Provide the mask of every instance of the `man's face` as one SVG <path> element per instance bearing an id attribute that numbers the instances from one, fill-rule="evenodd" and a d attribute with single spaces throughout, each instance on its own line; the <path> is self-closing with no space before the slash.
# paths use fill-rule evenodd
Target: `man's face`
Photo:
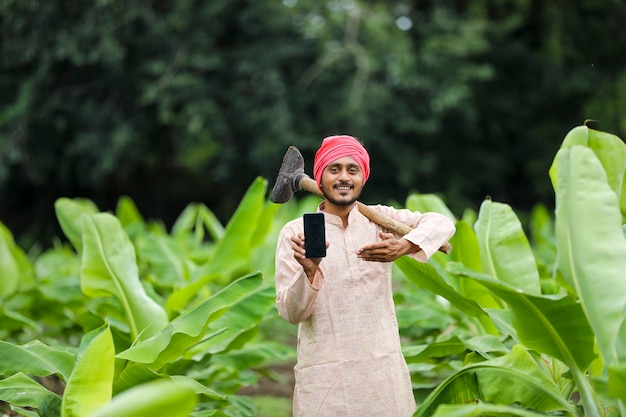
<path id="1" fill-rule="evenodd" d="M 364 176 L 360 167 L 353 158 L 346 156 L 331 162 L 324 170 L 322 174 L 321 185 L 322 192 L 327 201 L 336 206 L 349 206 L 356 202 L 360 195 L 363 187 L 363 180 Z"/>

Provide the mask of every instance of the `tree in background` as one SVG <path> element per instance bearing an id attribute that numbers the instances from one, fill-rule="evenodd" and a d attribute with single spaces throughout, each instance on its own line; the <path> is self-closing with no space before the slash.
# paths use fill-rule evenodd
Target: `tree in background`
<path id="1" fill-rule="evenodd" d="M 374 156 L 371 167 L 377 173 L 363 198 L 370 203 L 401 199 L 411 190 L 442 193 L 453 210 L 476 206 L 489 194 L 522 210 L 539 201 L 550 203 L 551 190 L 545 172 L 564 132 L 587 118 L 599 119 L 601 128 L 624 137 L 626 120 L 620 111 L 626 98 L 626 35 L 619 27 L 626 17 L 626 3 L 612 0 L 577 1 L 577 5 L 533 0 L 422 1 L 294 0 L 259 2 L 241 0 L 128 2 L 105 0 L 93 2 L 5 0 L 0 5 L 0 216 L 26 246 L 57 233 L 52 203 L 60 196 L 92 198 L 102 208 L 112 208 L 121 194 L 130 194 L 147 216 L 169 222 L 190 201 L 202 201 L 223 218 L 228 218 L 253 178 L 260 175 L 273 180 L 287 146 L 299 146 L 311 171 L 313 152 L 324 135 L 346 132 L 360 137 Z"/>

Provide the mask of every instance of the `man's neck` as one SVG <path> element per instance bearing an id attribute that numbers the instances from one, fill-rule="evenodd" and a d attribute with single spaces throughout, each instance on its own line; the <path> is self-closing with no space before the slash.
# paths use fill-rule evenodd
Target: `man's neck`
<path id="1" fill-rule="evenodd" d="M 327 200 L 325 200 L 321 206 L 321 210 L 326 213 L 334 215 L 340 217 L 343 223 L 344 227 L 348 227 L 348 218 L 349 214 L 352 210 L 356 204 L 356 202 L 352 203 L 349 205 L 336 205 Z"/>

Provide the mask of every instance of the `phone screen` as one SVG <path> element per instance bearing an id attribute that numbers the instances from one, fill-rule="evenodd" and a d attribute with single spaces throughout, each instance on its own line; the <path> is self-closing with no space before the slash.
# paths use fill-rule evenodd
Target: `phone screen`
<path id="1" fill-rule="evenodd" d="M 323 213 L 307 213 L 303 215 L 304 225 L 305 244 L 306 258 L 318 258 L 326 256 L 325 220 Z"/>

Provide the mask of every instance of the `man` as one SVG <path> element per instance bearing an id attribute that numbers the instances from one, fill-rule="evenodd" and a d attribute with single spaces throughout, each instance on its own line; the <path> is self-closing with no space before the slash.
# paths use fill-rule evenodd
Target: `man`
<path id="1" fill-rule="evenodd" d="M 280 232 L 276 254 L 276 277 L 277 307 L 280 315 L 291 323 L 298 324 L 298 359 L 294 370 L 296 379 L 293 404 L 293 415 L 299 417 L 411 417 L 416 409 L 409 372 L 401 350 L 396 316 L 393 302 L 391 281 L 392 261 L 406 254 L 425 263 L 453 234 L 455 229 L 451 220 L 442 214 L 412 212 L 379 205 L 373 207 L 388 216 L 411 225 L 414 229 L 405 236 L 395 236 L 369 220 L 359 212 L 356 202 L 370 174 L 369 155 L 360 142 L 352 136 L 325 137 L 314 158 L 314 177 L 325 198 L 318 208 L 325 218 L 327 257 L 311 259 L 305 256 L 302 217 L 287 223 Z"/>

